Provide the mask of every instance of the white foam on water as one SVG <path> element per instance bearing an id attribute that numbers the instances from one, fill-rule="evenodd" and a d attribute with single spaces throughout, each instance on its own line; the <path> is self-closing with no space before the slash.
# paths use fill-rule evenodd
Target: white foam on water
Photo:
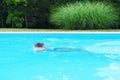
<path id="1" fill-rule="evenodd" d="M 65 75 L 64 74 L 62 80 L 69 80 L 69 78 Z"/>
<path id="2" fill-rule="evenodd" d="M 90 52 L 90 53 L 99 55 L 100 54 L 104 55 L 107 59 L 113 60 L 117 60 L 118 61 L 119 60 L 120 62 L 120 40 L 114 40 L 106 41 L 102 40 L 104 41 L 97 41 L 94 43 L 92 43 L 94 44 L 85 48 L 85 49 Z"/>
<path id="3" fill-rule="evenodd" d="M 38 78 L 37 76 L 38 80 L 48 80 L 46 77 L 42 76 L 38 76 Z"/>
<path id="4" fill-rule="evenodd" d="M 98 53 L 103 54 L 101 53 L 106 54 L 104 53 L 109 54 L 119 54 L 120 56 L 120 41 L 109 41 L 105 42 L 99 43 L 86 47 L 87 50 L 90 51 L 94 53 Z"/>
<path id="5" fill-rule="evenodd" d="M 98 69 L 98 73 L 97 74 L 98 76 L 103 78 L 103 80 L 120 80 L 120 76 L 119 78 L 120 74 L 120 63 L 111 63 L 110 65 L 105 67 L 99 68 Z"/>

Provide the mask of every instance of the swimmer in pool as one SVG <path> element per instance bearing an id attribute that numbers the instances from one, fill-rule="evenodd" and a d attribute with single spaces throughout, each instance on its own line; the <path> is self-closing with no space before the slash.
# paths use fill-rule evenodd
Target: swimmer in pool
<path id="1" fill-rule="evenodd" d="M 75 48 L 70 48 L 62 47 L 54 48 L 52 49 L 44 46 L 44 43 L 36 43 L 34 46 L 35 51 L 39 52 L 42 51 L 46 51 L 46 50 L 58 52 L 64 52 L 77 51 L 81 51 L 83 49 Z"/>
<path id="2" fill-rule="evenodd" d="M 34 45 L 35 51 L 40 52 L 38 51 L 50 50 L 50 48 L 46 47 L 45 48 L 43 43 L 37 43 Z"/>

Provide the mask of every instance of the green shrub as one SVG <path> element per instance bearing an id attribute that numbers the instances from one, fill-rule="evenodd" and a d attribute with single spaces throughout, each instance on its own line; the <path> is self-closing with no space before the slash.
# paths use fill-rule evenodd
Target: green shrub
<path id="1" fill-rule="evenodd" d="M 51 15 L 51 22 L 63 28 L 64 29 L 103 29 L 110 28 L 115 24 L 118 19 L 118 14 L 116 10 L 111 4 L 99 2 L 90 3 L 90 2 L 83 3 L 77 2 L 79 3 L 69 4 L 65 5 L 67 6 L 61 6 L 52 10 Z"/>

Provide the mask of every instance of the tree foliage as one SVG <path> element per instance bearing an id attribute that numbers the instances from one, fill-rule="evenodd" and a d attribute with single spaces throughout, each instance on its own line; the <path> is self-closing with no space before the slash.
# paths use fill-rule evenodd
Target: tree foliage
<path id="1" fill-rule="evenodd" d="M 22 12 L 16 11 L 11 11 L 13 12 L 8 12 L 8 14 L 6 22 L 6 23 L 10 24 L 8 23 L 12 23 L 13 27 L 15 25 L 17 27 L 22 27 L 22 23 L 24 22 L 24 18 L 22 16 L 21 18 Z"/>
<path id="2" fill-rule="evenodd" d="M 23 14 L 24 14 L 23 10 L 27 5 L 27 0 L 3 0 L 1 5 L 2 5 L 5 10 L 6 14 L 7 12 L 6 21 L 7 24 L 12 24 L 12 27 L 15 27 L 13 26 L 18 27 L 22 27 L 23 21 L 24 23 L 24 19 L 23 16 L 24 18 Z"/>
<path id="3" fill-rule="evenodd" d="M 55 7 L 56 7 L 70 3 L 74 3 L 78 1 L 83 2 L 88 2 L 86 1 L 95 2 L 97 1 L 102 2 L 109 2 L 113 4 L 117 9 L 118 7 L 119 14 L 120 12 L 120 0 L 0 0 L 0 25 L 2 25 L 2 27 L 18 27 L 35 28 L 56 28 L 50 23 L 50 19 L 51 9 Z M 119 29 L 119 25 L 117 25 L 118 27 Z"/>

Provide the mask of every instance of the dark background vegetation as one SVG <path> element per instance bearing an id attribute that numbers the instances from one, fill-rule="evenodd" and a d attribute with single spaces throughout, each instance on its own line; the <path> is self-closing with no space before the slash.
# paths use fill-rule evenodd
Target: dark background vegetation
<path id="1" fill-rule="evenodd" d="M 53 28 L 57 28 L 57 27 L 50 23 L 50 19 L 51 9 L 55 7 L 69 3 L 75 2 L 78 1 L 84 2 L 89 1 L 95 2 L 97 1 L 101 2 L 105 1 L 103 2 L 108 2 L 112 4 L 117 8 L 119 13 L 120 13 L 120 0 L 0 0 L 0 27 L 3 28 L 17 28 L 15 27 L 22 28 L 48 28 L 46 29 Z M 120 28 L 119 25 L 120 27 L 120 17 L 119 15 L 119 20 L 117 26 L 116 24 L 115 28 Z"/>

